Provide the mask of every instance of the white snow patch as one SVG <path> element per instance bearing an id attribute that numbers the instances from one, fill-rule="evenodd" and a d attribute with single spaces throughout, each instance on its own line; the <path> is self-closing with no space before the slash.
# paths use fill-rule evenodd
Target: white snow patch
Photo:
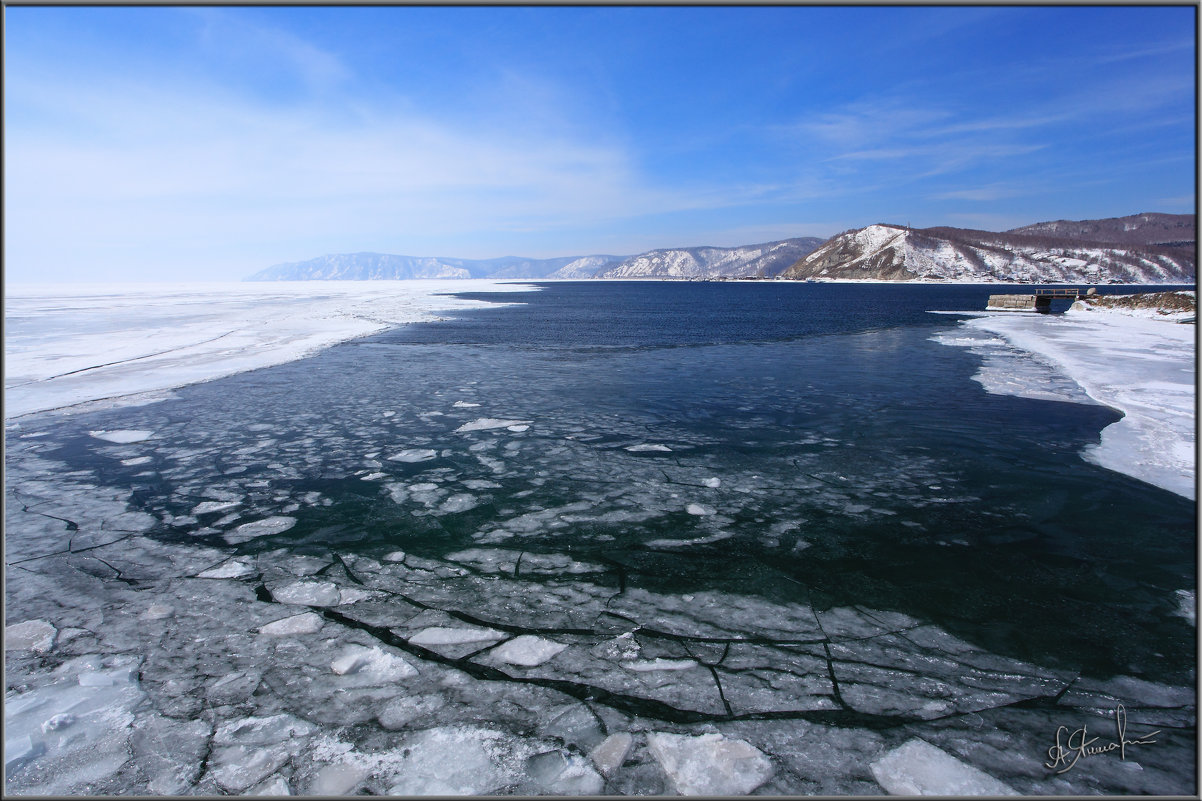
<path id="1" fill-rule="evenodd" d="M 455 297 L 448 293 L 468 291 L 517 292 L 536 290 L 528 284 L 499 282 L 489 279 L 406 281 L 325 281 L 165 284 L 5 284 L 5 417 L 11 418 L 77 404 L 102 401 L 107 405 L 128 405 L 165 398 L 165 390 L 299 359 L 342 341 L 372 334 L 400 324 L 435 319 L 438 311 L 496 306 L 492 303 Z"/>
<path id="2" fill-rule="evenodd" d="M 1195 499 L 1195 326 L 1125 316 L 1071 311 L 1058 315 L 981 314 L 961 324 L 972 331 L 986 331 L 1002 336 L 1012 345 L 1052 363 L 1096 401 L 1125 413 L 1121 420 L 1103 430 L 1100 443 L 1081 454 L 1088 461 L 1131 476 L 1191 499 Z M 1008 389 L 986 386 L 988 390 L 1013 395 Z"/>
<path id="3" fill-rule="evenodd" d="M 339 675 L 354 675 L 381 685 L 417 675 L 418 671 L 407 661 L 399 656 L 385 651 L 378 647 L 348 646 L 331 665 L 332 671 Z"/>

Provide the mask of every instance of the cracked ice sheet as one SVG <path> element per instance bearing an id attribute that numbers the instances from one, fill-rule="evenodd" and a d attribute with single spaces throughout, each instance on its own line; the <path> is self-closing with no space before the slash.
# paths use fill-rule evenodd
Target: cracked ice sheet
<path id="1" fill-rule="evenodd" d="M 492 305 L 448 296 L 455 292 L 522 292 L 534 289 L 528 284 L 471 279 L 459 280 L 95 285 L 5 285 L 5 415 L 7 419 L 88 402 L 121 398 L 131 403 L 139 396 L 295 360 L 340 342 L 375 333 L 396 325 L 436 319 L 438 312 Z"/>
<path id="2" fill-rule="evenodd" d="M 1195 326 L 1100 311 L 1069 311 L 1061 315 L 1028 315 L 1009 312 L 976 315 L 962 324 L 968 328 L 1000 335 L 1012 345 L 1053 363 L 1096 401 L 1121 411 L 1125 417 L 1103 430 L 1100 445 L 1088 449 L 1081 455 L 1088 461 L 1147 482 L 1190 499 L 1195 499 Z M 1013 389 L 985 380 L 986 390 L 1000 394 L 1021 394 Z"/>

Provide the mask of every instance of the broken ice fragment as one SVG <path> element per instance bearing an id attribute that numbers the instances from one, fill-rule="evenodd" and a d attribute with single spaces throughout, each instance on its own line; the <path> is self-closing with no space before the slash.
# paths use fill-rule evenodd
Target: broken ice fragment
<path id="1" fill-rule="evenodd" d="M 150 605 L 147 609 L 140 617 L 147 620 L 157 620 L 169 617 L 174 614 L 174 610 L 171 606 L 157 603 Z"/>
<path id="2" fill-rule="evenodd" d="M 483 795 L 511 783 L 517 776 L 517 767 L 513 762 L 512 753 L 520 744 L 515 738 L 498 731 L 481 728 L 442 727 L 419 732 L 407 741 L 400 751 L 402 766 L 393 785 L 388 788 L 388 795 Z"/>
<path id="3" fill-rule="evenodd" d="M 4 650 L 30 650 L 36 653 L 44 653 L 52 649 L 57 631 L 54 626 L 45 621 L 35 619 L 12 625 L 6 626 L 4 640 Z"/>
<path id="4" fill-rule="evenodd" d="M 481 430 L 488 430 L 502 428 L 507 428 L 511 426 L 528 425 L 533 421 L 527 420 L 522 420 L 487 418 L 480 418 L 475 420 L 461 425 L 454 431 L 457 433 L 462 433 Z"/>
<path id="5" fill-rule="evenodd" d="M 147 430 L 99 430 L 97 431 L 89 431 L 89 434 L 94 437 L 106 441 L 119 444 L 126 444 L 140 442 L 150 438 L 155 432 Z"/>
<path id="6" fill-rule="evenodd" d="M 420 646 L 453 645 L 500 640 L 504 638 L 503 634 L 492 629 L 480 627 L 463 627 L 459 628 L 445 627 L 431 627 L 422 630 L 415 635 L 409 638 L 409 642 Z"/>
<path id="7" fill-rule="evenodd" d="M 661 444 L 651 444 L 644 443 L 625 447 L 625 450 L 632 452 L 671 452 L 671 448 Z"/>
<path id="8" fill-rule="evenodd" d="M 250 565 L 238 560 L 230 560 L 218 566 L 202 572 L 198 574 L 197 578 L 218 579 L 235 578 L 254 573 L 255 569 Z"/>
<path id="9" fill-rule="evenodd" d="M 332 606 L 340 604 L 340 593 L 337 586 L 331 582 L 300 581 L 275 589 L 272 593 L 273 598 L 280 603 L 295 605 L 322 606 Z"/>
<path id="10" fill-rule="evenodd" d="M 721 484 L 721 480 L 716 477 L 705 478 L 702 483 L 707 487 L 714 488 L 718 488 Z"/>
<path id="11" fill-rule="evenodd" d="M 873 776 L 886 791 L 895 795 L 933 795 L 950 796 L 983 795 L 996 796 L 1017 794 L 1011 787 L 919 738 L 913 738 L 869 765 Z"/>
<path id="12" fill-rule="evenodd" d="M 276 775 L 271 780 L 266 780 L 255 787 L 246 792 L 247 795 L 258 796 L 287 796 L 291 795 L 287 782 L 282 776 Z"/>
<path id="13" fill-rule="evenodd" d="M 698 663 L 690 659 L 676 660 L 657 658 L 650 660 L 641 660 L 621 663 L 623 667 L 634 672 L 673 671 L 686 670 L 696 667 Z"/>
<path id="14" fill-rule="evenodd" d="M 339 762 L 323 766 L 314 777 L 306 792 L 307 795 L 322 796 L 337 796 L 350 794 L 366 778 L 370 775 L 371 770 L 368 766 L 351 762 Z"/>
<path id="15" fill-rule="evenodd" d="M 339 675 L 354 675 L 369 682 L 382 683 L 394 681 L 416 675 L 417 671 L 411 664 L 402 658 L 376 647 L 350 646 L 331 664 L 332 671 Z"/>
<path id="16" fill-rule="evenodd" d="M 241 505 L 240 501 L 235 500 L 231 501 L 203 501 L 191 510 L 191 514 L 195 516 L 205 514 L 228 511 L 234 509 Z"/>
<path id="17" fill-rule="evenodd" d="M 388 562 L 402 562 L 406 557 L 406 552 L 399 550 L 393 551 L 383 556 L 381 561 Z"/>
<path id="18" fill-rule="evenodd" d="M 686 505 L 686 512 L 691 515 L 698 516 L 709 516 L 715 514 L 715 510 L 705 505 L 694 503 Z"/>
<path id="19" fill-rule="evenodd" d="M 603 776 L 610 777 L 621 767 L 624 762 L 633 742 L 633 736 L 627 732 L 620 732 L 610 735 L 603 741 L 590 753 L 590 757 Z"/>
<path id="20" fill-rule="evenodd" d="M 277 534 L 290 529 L 297 524 L 296 518 L 285 516 L 273 516 L 267 518 L 242 524 L 231 531 L 225 534 L 225 541 L 230 544 L 239 544 L 258 537 Z"/>
<path id="21" fill-rule="evenodd" d="M 259 632 L 266 636 L 286 636 L 304 634 L 313 634 L 320 630 L 324 622 L 319 614 L 312 612 L 306 612 L 269 623 L 259 628 Z"/>
<path id="22" fill-rule="evenodd" d="M 604 784 L 601 777 L 589 766 L 584 758 L 574 755 L 566 755 L 558 751 L 551 751 L 533 756 L 528 759 L 525 766 L 527 774 L 551 794 L 560 795 L 594 795 L 599 794 Z"/>
<path id="23" fill-rule="evenodd" d="M 29 735 L 21 735 L 10 739 L 5 737 L 4 744 L 5 766 L 6 771 L 11 771 L 13 767 L 28 759 L 33 758 L 44 752 L 46 746 L 40 741 L 33 741 Z"/>
<path id="24" fill-rule="evenodd" d="M 432 459 L 437 456 L 437 452 L 430 449 L 406 449 L 386 458 L 390 461 L 397 461 L 407 463 L 415 463 Z"/>
<path id="25" fill-rule="evenodd" d="M 543 664 L 565 649 L 566 645 L 532 635 L 522 635 L 492 649 L 490 653 L 493 658 L 506 663 L 520 666 L 531 667 Z"/>
<path id="26" fill-rule="evenodd" d="M 728 739 L 717 733 L 694 736 L 655 732 L 648 734 L 647 740 L 650 751 L 682 795 L 741 795 L 749 793 L 769 779 L 774 771 L 772 764 L 763 753 L 745 741 Z"/>
<path id="27" fill-rule="evenodd" d="M 229 722 L 217 728 L 213 736 L 213 742 L 218 745 L 268 745 L 286 741 L 295 737 L 304 737 L 316 731 L 316 726 L 289 714 L 279 714 L 266 717 L 249 717 Z"/>

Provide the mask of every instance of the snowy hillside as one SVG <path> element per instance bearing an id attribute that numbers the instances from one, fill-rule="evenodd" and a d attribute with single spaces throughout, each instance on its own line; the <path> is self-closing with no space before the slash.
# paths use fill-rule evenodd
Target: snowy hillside
<path id="1" fill-rule="evenodd" d="M 1193 247 L 1196 239 L 1196 217 L 1190 214 L 1142 213 L 1123 217 L 1077 221 L 1060 220 L 1038 223 L 1014 229 L 1006 233 L 1025 235 L 1041 235 L 1072 239 L 1094 243 L 1159 245 Z"/>
<path id="2" fill-rule="evenodd" d="M 811 252 L 823 242 L 821 238 L 806 237 L 732 248 L 703 247 L 656 250 L 626 259 L 597 273 L 597 278 L 701 278 L 762 276 L 773 277 L 803 256 Z"/>
<path id="3" fill-rule="evenodd" d="M 1195 262 L 1189 249 L 1144 245 L 1115 245 L 1095 244 L 1047 235 L 1034 236 L 950 228 L 911 229 L 890 225 L 880 224 L 840 234 L 784 271 L 781 278 L 800 279 L 921 280 L 966 282 L 1083 283 L 1178 283 L 1195 281 Z"/>
<path id="4" fill-rule="evenodd" d="M 624 257 L 607 255 L 584 256 L 574 260 L 546 277 L 558 279 L 586 279 L 594 277 L 596 273 L 610 265 L 621 261 Z"/>

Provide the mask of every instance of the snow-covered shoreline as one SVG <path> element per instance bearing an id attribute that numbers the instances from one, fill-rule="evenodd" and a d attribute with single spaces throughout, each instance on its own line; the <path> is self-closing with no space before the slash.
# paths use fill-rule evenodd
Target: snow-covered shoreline
<path id="1" fill-rule="evenodd" d="M 131 404 L 178 387 L 296 360 L 338 343 L 376 333 L 396 325 L 437 319 L 438 312 L 481 307 L 490 304 L 451 297 L 449 292 L 520 292 L 534 289 L 528 283 L 461 279 L 411 281 L 52 285 L 5 285 L 5 419 L 94 402 Z"/>
<path id="2" fill-rule="evenodd" d="M 1060 315 L 1027 314 L 1014 312 L 976 313 L 962 324 L 969 329 L 998 335 L 1011 345 L 1051 363 L 1083 389 L 1091 399 L 1124 413 L 1121 420 L 1103 430 L 1100 443 L 1081 454 L 1093 463 L 1139 479 L 1193 500 L 1196 496 L 1195 326 L 1128 314 L 1118 310 L 1073 310 Z M 1017 394 L 1014 387 L 1001 383 L 984 371 L 977 376 L 987 390 L 1001 394 Z"/>

